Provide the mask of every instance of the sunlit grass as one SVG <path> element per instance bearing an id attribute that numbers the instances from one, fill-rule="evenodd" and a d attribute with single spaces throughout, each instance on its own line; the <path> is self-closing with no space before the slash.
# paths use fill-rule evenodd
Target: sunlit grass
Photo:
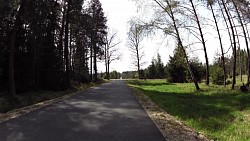
<path id="1" fill-rule="evenodd" d="M 187 125 L 192 127 L 196 130 L 203 133 L 212 139 L 223 140 L 232 140 L 230 141 L 239 140 L 250 140 L 250 93 L 242 93 L 237 89 L 233 91 L 230 86 L 226 87 L 221 86 L 213 85 L 206 86 L 205 84 L 200 84 L 202 91 L 196 91 L 194 85 L 191 83 L 183 83 L 185 84 L 173 83 L 175 84 L 168 83 L 164 80 L 148 80 L 144 81 L 136 80 L 131 80 L 126 82 L 131 86 L 141 91 L 150 98 L 161 107 L 165 109 L 169 113 L 177 118 L 181 120 Z"/>

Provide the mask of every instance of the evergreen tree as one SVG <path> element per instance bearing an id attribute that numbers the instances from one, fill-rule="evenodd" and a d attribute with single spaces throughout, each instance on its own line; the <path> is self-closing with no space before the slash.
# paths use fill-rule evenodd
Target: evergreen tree
<path id="1" fill-rule="evenodd" d="M 164 65 L 161 60 L 161 56 L 159 54 L 158 52 L 157 57 L 155 65 L 156 63 L 156 77 L 154 78 L 161 79 L 165 78 Z"/>
<path id="2" fill-rule="evenodd" d="M 154 58 L 151 62 L 151 64 L 148 68 L 148 78 L 151 79 L 155 79 L 156 77 L 156 67 Z"/>
<path id="3" fill-rule="evenodd" d="M 187 74 L 187 67 L 186 69 L 184 54 L 181 47 L 179 46 L 178 45 L 174 51 L 174 55 L 170 57 L 169 63 L 167 65 L 168 77 L 168 81 L 172 83 L 182 83 L 187 82 L 186 78 Z"/>

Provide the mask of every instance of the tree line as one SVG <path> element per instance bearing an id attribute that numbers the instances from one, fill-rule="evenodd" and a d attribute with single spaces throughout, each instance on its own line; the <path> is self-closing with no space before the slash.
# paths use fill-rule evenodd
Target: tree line
<path id="1" fill-rule="evenodd" d="M 189 56 L 187 49 L 192 49 L 193 46 L 199 44 L 203 50 L 205 63 L 205 82 L 208 86 L 210 83 L 210 65 L 207 50 L 212 47 L 207 47 L 205 32 L 205 28 L 212 27 L 216 30 L 216 40 L 218 40 L 220 49 L 219 57 L 221 62 L 220 65 L 223 71 L 223 83 L 225 87 L 227 83 L 226 83 L 228 74 L 232 75 L 232 89 L 235 89 L 236 79 L 236 71 L 242 67 L 244 62 L 242 57 L 237 58 L 238 48 L 246 50 L 247 57 L 243 59 L 248 61 L 246 65 L 247 69 L 247 83 L 250 84 L 250 70 L 249 35 L 248 30 L 250 10 L 250 2 L 246 0 L 152 0 L 150 1 L 136 1 L 140 7 L 145 4 L 146 10 L 150 5 L 156 14 L 152 19 L 146 21 L 138 20 L 137 25 L 138 29 L 143 29 L 152 32 L 152 30 L 161 30 L 167 36 L 171 36 L 173 39 L 183 52 L 185 63 L 191 79 L 198 91 L 200 89 L 198 84 L 199 80 L 196 75 L 192 67 L 192 60 Z M 228 54 L 228 49 L 233 50 L 230 59 L 232 58 L 231 71 L 226 70 L 226 57 Z M 200 9 L 209 10 L 211 17 L 205 17 L 198 13 Z M 227 43 L 230 42 L 230 48 L 225 48 L 225 43 Z M 192 36 L 194 40 L 190 41 L 188 36 Z M 130 41 L 141 41 L 134 38 L 132 40 L 129 38 Z M 220 23 L 224 24 L 227 28 L 221 27 Z M 137 60 L 140 60 L 140 55 L 137 55 Z M 136 33 L 134 29 L 129 31 Z M 139 69 L 137 74 L 140 74 Z M 223 34 L 225 31 L 227 35 Z M 130 33 L 129 37 L 132 37 Z M 140 67 L 140 64 L 136 65 Z M 224 37 L 225 35 L 228 39 Z"/>
<path id="2" fill-rule="evenodd" d="M 164 64 L 161 59 L 161 57 L 158 52 L 156 59 L 153 58 L 149 66 L 144 69 L 140 69 L 140 74 L 138 75 L 137 71 L 130 71 L 124 72 L 118 75 L 113 75 L 118 73 L 116 71 L 112 72 L 112 80 L 113 79 L 118 79 L 121 77 L 124 79 L 134 79 L 138 78 L 143 79 L 165 79 L 171 83 L 187 83 L 192 82 L 191 74 L 189 72 L 186 64 L 185 63 L 185 56 L 180 46 L 176 46 L 173 55 L 169 57 L 168 63 Z M 210 79 L 213 84 L 224 85 L 224 77 L 222 65 L 221 57 L 218 53 L 212 62 L 209 66 L 210 74 Z M 246 50 L 237 49 L 237 63 L 237 67 L 236 74 L 240 79 L 240 83 L 247 80 L 243 80 L 243 75 L 247 75 L 248 70 L 247 63 L 247 54 Z M 190 60 L 190 65 L 196 78 L 198 82 L 206 82 L 206 65 L 200 61 L 198 57 L 192 57 Z M 225 68 L 228 76 L 226 82 L 227 85 L 232 83 L 231 79 L 233 74 L 232 70 L 233 62 L 233 56 L 227 55 L 229 56 L 225 56 Z M 113 76 L 118 76 L 114 78 Z"/>
<path id="3" fill-rule="evenodd" d="M 0 0 L 0 49 L 0 91 L 9 91 L 10 96 L 18 93 L 33 90 L 65 90 L 71 86 L 71 81 L 84 82 L 97 81 L 97 60 L 104 55 L 104 47 L 106 43 L 105 39 L 107 35 L 107 20 L 104 14 L 100 0 L 92 0 L 88 1 L 80 0 Z"/>

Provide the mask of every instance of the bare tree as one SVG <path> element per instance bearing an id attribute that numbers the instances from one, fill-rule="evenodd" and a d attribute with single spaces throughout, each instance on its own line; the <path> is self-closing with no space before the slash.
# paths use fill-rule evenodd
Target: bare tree
<path id="1" fill-rule="evenodd" d="M 142 45 L 141 47 L 141 43 L 144 37 L 143 32 L 143 28 L 142 26 L 138 24 L 133 21 L 130 21 L 130 28 L 128 34 L 128 45 L 130 49 L 132 54 L 131 57 L 133 65 L 136 66 L 139 80 L 141 78 L 140 74 L 140 70 L 143 63 L 142 64 L 143 55 L 144 57 L 144 52 L 142 51 L 143 47 Z"/>
<path id="2" fill-rule="evenodd" d="M 117 33 L 118 32 L 110 33 L 112 32 L 108 32 L 108 34 L 107 34 L 105 39 L 106 41 L 104 54 L 105 60 L 106 74 L 108 81 L 110 78 L 109 74 L 110 70 L 110 66 L 111 62 L 116 61 L 114 60 L 119 60 L 121 57 L 121 53 L 119 52 L 119 48 L 116 47 L 122 42 L 120 41 L 116 41 Z"/>

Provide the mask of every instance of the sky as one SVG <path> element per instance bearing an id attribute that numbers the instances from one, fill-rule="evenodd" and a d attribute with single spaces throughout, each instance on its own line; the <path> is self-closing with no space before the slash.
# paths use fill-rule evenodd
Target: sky
<path id="1" fill-rule="evenodd" d="M 132 64 L 132 60 L 130 58 L 131 53 L 128 48 L 127 43 L 127 34 L 129 27 L 128 21 L 134 17 L 138 16 L 137 12 L 138 10 L 137 6 L 134 1 L 130 0 L 100 0 L 103 9 L 108 21 L 107 22 L 108 27 L 112 30 L 116 30 L 118 35 L 116 39 L 122 41 L 119 45 L 119 50 L 122 54 L 122 58 L 110 64 L 110 71 L 116 70 L 116 71 L 120 72 L 132 70 L 136 70 Z M 144 39 L 142 45 L 144 48 L 145 56 L 143 60 L 147 63 L 141 68 L 146 68 L 150 64 L 152 59 L 156 57 L 158 52 L 161 56 L 162 61 L 165 65 L 169 59 L 169 55 L 172 55 L 175 46 L 171 44 L 167 39 L 167 41 L 161 36 L 154 35 Z M 220 51 L 219 46 L 218 39 L 215 38 L 216 34 L 216 30 L 211 27 L 207 27 L 206 29 L 203 29 L 205 34 L 207 49 L 210 64 L 212 62 L 216 52 Z M 197 56 L 203 63 L 205 62 L 204 53 L 201 49 L 201 45 L 198 45 L 196 52 L 190 51 L 187 52 L 192 56 Z M 98 64 L 98 72 L 105 72 L 105 66 L 103 61 Z M 199 14 L 206 14 L 207 16 L 206 10 L 202 9 Z M 225 50 L 227 50 L 227 43 L 229 42 L 224 42 Z M 226 26 L 221 23 L 220 25 L 221 27 Z M 228 40 L 224 35 L 223 38 Z M 196 47 L 192 47 L 193 50 Z"/>
<path id="2" fill-rule="evenodd" d="M 132 65 L 132 61 L 130 58 L 131 53 L 128 48 L 127 43 L 127 33 L 129 28 L 129 24 L 128 23 L 133 17 L 137 16 L 137 11 L 138 9 L 134 1 L 128 0 L 99 0 L 102 4 L 103 9 L 108 20 L 107 23 L 108 27 L 112 30 L 116 30 L 118 35 L 116 39 L 121 41 L 121 42 L 118 47 L 119 47 L 119 51 L 123 54 L 121 59 L 111 63 L 110 68 L 111 72 L 113 70 L 120 72 L 132 70 L 136 70 L 134 66 Z M 156 56 L 158 52 L 162 52 L 160 54 L 162 57 L 163 63 L 164 61 L 165 65 L 168 59 L 169 53 L 163 53 L 168 51 L 165 46 L 164 48 L 163 40 L 161 39 L 145 38 L 142 44 L 145 53 L 144 62 L 147 62 L 146 63 L 143 68 L 147 67 L 151 62 L 151 61 L 155 55 Z M 101 64 L 100 62 L 98 68 L 99 72 L 103 72 L 105 71 L 105 67 L 103 61 Z"/>

